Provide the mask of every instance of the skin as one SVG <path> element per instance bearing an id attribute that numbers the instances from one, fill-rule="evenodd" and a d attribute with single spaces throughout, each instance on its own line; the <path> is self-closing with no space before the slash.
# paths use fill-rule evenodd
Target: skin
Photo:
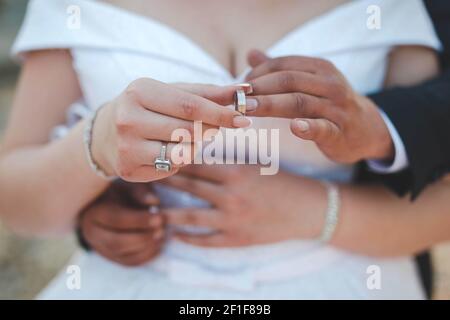
<path id="1" fill-rule="evenodd" d="M 66 50 L 47 50 L 28 53 L 23 65 L 10 117 L 0 153 L 0 210 L 3 222 L 13 230 L 24 235 L 48 235 L 64 233 L 72 230 L 78 213 L 106 190 L 109 184 L 94 174 L 86 162 L 82 136 L 85 122 L 80 122 L 61 140 L 49 143 L 48 138 L 52 128 L 65 121 L 65 113 L 69 105 L 78 100 L 82 95 L 70 53 Z M 157 119 L 184 125 L 195 118 L 213 126 L 234 127 L 245 127 L 249 121 L 218 106 L 219 102 L 230 98 L 231 88 L 221 90 L 215 98 L 202 86 L 189 89 L 160 83 L 151 79 L 138 79 L 114 99 L 103 106 L 94 125 L 92 153 L 96 162 L 110 175 L 116 175 L 129 181 L 140 182 L 165 178 L 167 174 L 157 173 L 150 167 L 159 150 L 160 142 L 148 140 L 157 138 L 160 131 L 149 132 L 148 128 L 159 125 Z M 161 21 L 184 31 L 197 42 L 231 73 L 242 70 L 246 63 L 245 52 L 250 48 L 238 46 L 241 42 L 256 47 L 268 47 L 295 27 L 345 1 L 339 0 L 319 0 L 305 7 L 306 0 L 286 2 L 282 7 L 272 1 L 245 1 L 245 9 L 242 2 L 230 5 L 224 2 L 201 1 L 202 10 L 182 0 L 156 1 L 110 1 L 115 4 L 144 15 L 159 12 Z M 255 25 L 266 26 L 267 19 L 273 19 L 274 7 L 281 9 L 274 22 L 279 28 L 265 28 L 264 37 L 262 31 L 243 33 L 243 29 L 253 30 Z M 173 10 L 185 12 L 182 18 L 173 19 Z M 242 25 L 228 23 L 229 16 L 234 16 Z M 167 105 L 162 115 L 155 116 L 159 108 Z M 140 117 L 154 121 L 143 124 Z M 192 25 L 193 17 L 198 18 L 197 23 Z M 294 14 L 292 9 L 296 9 L 300 14 Z M 203 115 L 200 109 L 209 111 Z M 207 91 L 208 98 L 201 95 Z M 260 10 L 250 10 L 257 6 Z M 223 42 L 217 40 L 222 35 Z"/>
<path id="2" fill-rule="evenodd" d="M 211 247 L 237 247 L 291 240 L 302 240 L 318 238 L 323 226 L 327 201 L 325 188 L 315 180 L 292 175 L 283 171 L 273 178 L 260 175 L 257 167 L 247 166 L 190 166 L 185 168 L 177 175 L 164 180 L 166 184 L 190 192 L 212 203 L 214 209 L 183 208 L 164 209 L 163 213 L 167 215 L 168 223 L 176 225 L 190 225 L 207 227 L 215 229 L 219 232 L 210 236 L 199 236 L 177 235 L 178 239 L 198 246 Z M 450 210 L 442 206 L 448 202 L 450 184 L 441 181 L 428 190 L 412 205 L 408 199 L 400 199 L 383 187 L 346 185 L 340 185 L 342 203 L 339 224 L 330 245 L 360 254 L 383 257 L 391 257 L 415 254 L 437 243 L 450 240 Z"/>
<path id="3" fill-rule="evenodd" d="M 249 64 L 254 68 L 246 78 L 253 87 L 253 97 L 249 98 L 256 109 L 248 114 L 254 116 L 266 116 L 288 118 L 292 119 L 291 126 L 292 133 L 301 139 L 313 141 L 326 156 L 335 162 L 352 164 L 365 159 L 389 160 L 393 158 L 395 152 L 389 131 L 377 107 L 370 99 L 355 92 L 341 73 L 331 62 L 322 59 L 294 56 L 271 59 L 260 51 L 254 50 L 248 54 Z M 391 54 L 389 71 L 386 80 L 386 87 L 401 85 L 405 86 L 429 79 L 437 73 L 439 68 L 435 54 L 429 49 L 419 47 L 398 48 Z M 412 73 L 409 67 L 419 60 L 420 69 Z"/>
<path id="4" fill-rule="evenodd" d="M 66 232 L 72 229 L 78 212 L 104 192 L 109 183 L 93 173 L 87 162 L 83 142 L 83 130 L 86 121 L 81 121 L 63 139 L 47 143 L 49 134 L 54 126 L 64 121 L 66 107 L 80 98 L 81 93 L 70 55 L 67 51 L 43 51 L 29 54 L 22 69 L 12 109 L 0 155 L 0 210 L 4 223 L 18 233 L 29 235 L 45 235 Z M 183 163 L 179 164 L 169 173 L 156 172 L 152 160 L 159 156 L 160 140 L 170 140 L 170 128 L 177 127 L 190 128 L 194 120 L 202 121 L 211 127 L 246 127 L 250 122 L 235 111 L 225 108 L 217 102 L 231 99 L 236 87 L 220 88 L 200 85 L 180 86 L 164 84 L 151 79 L 138 79 L 129 85 L 127 89 L 116 98 L 102 107 L 94 124 L 92 150 L 93 158 L 108 174 L 118 176 L 127 181 L 142 182 L 157 180 L 175 173 Z M 188 142 L 187 151 L 193 152 L 193 141 Z M 168 155 L 177 142 L 172 142 L 168 144 Z M 165 130 L 161 129 L 161 123 L 165 123 Z"/>
<path id="5" fill-rule="evenodd" d="M 211 236 L 190 236 L 183 234 L 176 235 L 177 239 L 194 245 L 208 247 L 237 247 L 291 240 L 313 239 L 318 237 L 324 224 L 324 213 L 326 209 L 326 192 L 323 186 L 317 181 L 281 172 L 275 176 L 260 176 L 258 167 L 250 166 L 220 166 L 190 166 L 183 168 L 179 174 L 162 181 L 170 186 L 187 191 L 208 201 L 213 205 L 213 209 L 183 208 L 164 209 L 162 212 L 171 225 L 192 225 L 216 229 L 217 233 Z M 375 186 L 356 186 L 340 185 L 342 206 L 340 212 L 340 221 L 331 243 L 336 247 L 361 254 L 383 257 L 391 257 L 415 254 L 435 244 L 449 240 L 450 210 L 437 209 L 440 205 L 445 209 L 450 188 L 448 182 L 442 181 L 431 188 L 413 205 L 406 199 L 399 199 L 384 188 Z M 408 85 L 413 78 L 411 74 L 402 74 L 405 59 L 414 64 L 416 60 L 422 61 L 429 66 L 421 75 L 414 74 L 416 83 L 433 75 L 436 66 L 434 54 L 425 48 L 411 48 L 395 49 L 391 56 L 390 69 L 386 81 L 387 86 Z M 288 110 L 277 110 L 278 104 L 267 101 L 277 96 L 257 96 L 263 102 L 258 109 L 259 115 L 269 115 L 266 111 L 289 112 L 288 100 L 283 106 Z M 374 128 L 366 115 L 366 130 Z M 254 51 L 248 55 L 251 61 L 258 53 Z M 266 56 L 260 55 L 262 61 L 258 65 L 268 61 Z M 336 152 L 341 152 L 340 145 L 335 144 Z M 352 126 L 353 130 L 361 130 L 361 126 Z M 347 112 L 355 110 L 351 108 L 341 108 Z M 402 65 L 397 65 L 394 61 L 402 61 Z M 341 137 L 344 142 L 349 139 Z"/>
<path id="6" fill-rule="evenodd" d="M 149 184 L 129 184 L 122 182 L 117 182 L 112 185 L 110 189 L 86 209 L 79 217 L 79 224 L 82 235 L 85 240 L 97 253 L 114 262 L 128 266 L 135 266 L 140 265 L 156 257 L 162 248 L 166 234 L 165 229 L 165 218 L 158 211 L 159 200 L 153 193 Z M 154 209 L 149 213 L 149 207 Z"/>
<path id="7" fill-rule="evenodd" d="M 68 106 L 82 95 L 73 69 L 70 54 L 66 51 L 44 51 L 30 54 L 24 65 L 0 160 L 0 211 L 8 225 L 17 231 L 27 234 L 45 234 L 71 229 L 77 214 L 108 187 L 107 183 L 94 175 L 86 164 L 82 142 L 82 122 L 64 138 L 57 142 L 47 143 L 48 134 L 55 125 L 64 122 L 64 113 Z M 183 7 L 186 19 L 177 19 L 179 30 L 183 30 L 199 43 L 204 44 L 207 51 L 233 74 L 239 73 L 246 64 L 246 52 L 252 47 L 266 48 L 295 27 L 343 2 L 318 0 L 313 2 L 293 1 L 284 7 L 273 21 L 273 1 L 248 1 L 245 8 L 237 5 L 216 7 L 224 2 L 202 2 L 203 10 L 195 10 L 195 6 L 189 5 Z M 147 79 L 134 82 L 123 94 L 118 93 L 118 98 L 104 106 L 94 129 L 94 157 L 108 173 L 121 176 L 131 181 L 146 181 L 164 177 L 157 176 L 147 168 L 139 156 L 142 146 L 147 144 L 148 138 L 153 138 L 137 120 L 125 117 L 127 113 L 146 115 L 153 114 L 158 106 L 153 103 L 162 97 L 171 96 L 180 97 L 176 105 L 186 113 L 182 116 L 167 115 L 178 119 L 192 121 L 192 110 L 196 110 L 197 104 L 209 103 L 213 110 L 222 99 L 207 98 L 198 93 L 198 86 L 191 91 L 172 85 L 166 85 Z M 173 10 L 187 2 L 175 1 L 157 1 L 158 11 L 151 4 L 146 8 L 152 12 L 165 12 L 173 18 Z M 383 190 L 371 190 L 367 194 L 378 202 L 361 201 L 361 205 L 372 205 L 376 208 L 382 199 L 375 196 L 383 194 Z M 393 198 L 391 214 L 404 210 L 408 206 Z M 222 19 L 207 19 L 216 16 L 213 12 L 221 12 L 221 18 L 233 15 L 240 23 L 232 24 Z M 250 29 L 255 26 L 271 26 L 257 32 L 241 32 Z M 192 16 L 196 11 L 203 20 L 194 20 L 202 23 L 192 24 Z M 119 1 L 121 5 L 137 4 L 136 1 Z M 133 149 L 123 149 L 124 141 L 133 145 Z M 374 238 L 372 244 L 381 241 L 379 234 L 384 232 L 377 230 L 378 238 Z M 221 35 L 224 41 L 218 41 L 218 30 L 226 30 Z M 232 119 L 228 118 L 222 126 L 233 123 Z M 149 99 L 147 92 L 152 92 L 156 99 Z M 430 211 L 436 207 L 428 205 L 424 211 Z M 210 117 L 204 122 L 215 124 Z M 243 236 L 250 244 L 251 237 Z M 443 201 L 441 197 L 434 196 L 438 201 Z M 311 190 L 321 191 L 311 185 Z M 262 10 L 250 10 L 256 6 Z M 205 93 L 205 88 L 201 87 L 199 91 Z M 439 192 L 445 192 L 446 188 L 440 188 Z M 355 200 L 344 203 L 360 203 Z M 190 29 L 195 24 L 199 29 Z M 157 101 L 170 104 L 171 101 Z M 137 155 L 130 158 L 130 152 Z M 248 184 L 255 187 L 255 193 L 257 184 Z M 196 108 L 192 108 L 194 99 Z M 298 7 L 289 6 L 296 3 Z M 141 130 L 135 130 L 140 125 Z"/>

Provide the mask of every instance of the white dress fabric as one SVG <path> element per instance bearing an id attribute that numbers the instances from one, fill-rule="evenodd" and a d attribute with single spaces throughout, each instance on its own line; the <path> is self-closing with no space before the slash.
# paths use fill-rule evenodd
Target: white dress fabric
<path id="1" fill-rule="evenodd" d="M 412 257 L 378 259 L 347 253 L 313 241 L 293 241 L 235 249 L 204 249 L 170 240 L 160 257 L 144 266 L 133 268 L 126 268 L 106 260 L 94 253 L 78 253 L 71 263 L 81 266 L 81 290 L 70 290 L 66 285 L 67 274 L 63 271 L 41 294 L 40 298 L 80 299 L 85 298 L 118 299 L 126 298 L 139 299 L 340 299 L 422 299 L 424 296 Z M 242 82 L 246 73 L 235 78 L 213 58 L 183 34 L 154 20 L 98 1 L 88 0 L 31 0 L 27 15 L 13 50 L 14 56 L 21 56 L 28 51 L 51 48 L 67 48 L 71 50 L 76 71 L 83 91 L 84 103 L 75 105 L 68 112 L 72 122 L 119 95 L 130 82 L 141 77 L 150 77 L 167 83 L 180 82 L 207 83 L 222 85 Z M 298 27 L 273 45 L 266 53 L 271 56 L 301 55 L 327 58 L 339 68 L 358 92 L 366 94 L 382 89 L 390 49 L 399 45 L 422 45 L 439 50 L 440 45 L 423 3 L 419 0 L 357 0 L 344 4 Z M 254 119 L 254 128 L 280 128 L 280 157 L 282 168 L 298 174 L 350 182 L 353 168 L 341 166 L 327 160 L 312 143 L 300 141 L 291 134 L 287 119 Z M 185 193 L 162 190 L 162 195 L 168 205 L 195 205 L 199 202 Z M 367 26 L 367 9 L 371 4 L 381 7 L 382 30 L 370 30 Z M 80 9 L 80 29 L 67 28 L 68 8 L 74 4 Z M 366 284 L 370 281 L 369 266 L 378 266 L 381 273 L 381 288 L 374 289 Z M 66 129 L 61 127 L 56 135 L 62 135 Z"/>

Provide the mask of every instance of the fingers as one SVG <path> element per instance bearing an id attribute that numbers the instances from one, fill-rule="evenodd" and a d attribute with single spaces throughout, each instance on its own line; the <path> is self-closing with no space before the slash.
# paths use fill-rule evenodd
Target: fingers
<path id="1" fill-rule="evenodd" d="M 296 119 L 291 121 L 291 129 L 292 133 L 302 139 L 306 140 L 310 140 L 315 142 L 319 145 L 323 145 L 332 144 L 338 137 L 340 133 L 339 127 L 331 121 L 324 119 Z"/>
<path id="2" fill-rule="evenodd" d="M 280 71 L 261 76 L 248 82 L 253 86 L 253 95 L 268 95 L 290 93 L 299 92 L 306 94 L 322 97 L 327 97 L 331 86 L 331 80 L 326 77 L 304 72 L 294 71 Z"/>
<path id="3" fill-rule="evenodd" d="M 247 127 L 251 124 L 249 119 L 247 119 L 236 111 L 222 106 L 212 101 L 177 88 L 151 79 L 139 79 L 131 84 L 126 91 L 127 95 L 146 108 L 152 111 L 181 119 L 192 121 L 201 121 L 210 125 L 220 127 L 234 128 Z"/>
<path id="4" fill-rule="evenodd" d="M 171 162 L 171 169 L 169 172 L 161 171 L 156 171 L 154 164 L 155 160 L 160 157 L 160 154 L 163 143 L 159 141 L 142 140 L 134 143 L 121 143 L 118 148 L 119 156 L 116 165 L 116 173 L 124 180 L 131 182 L 145 182 L 163 179 L 176 173 L 179 168 L 192 162 L 195 156 L 197 148 L 196 144 L 188 143 L 164 143 L 166 146 L 166 153 L 165 158 Z"/>
<path id="5" fill-rule="evenodd" d="M 249 64 L 252 68 L 256 68 L 258 66 L 270 60 L 270 59 L 265 53 L 260 50 L 252 49 L 254 50 L 250 50 L 247 56 L 247 60 Z M 249 76 L 251 74 L 250 72 Z"/>
<path id="6" fill-rule="evenodd" d="M 125 232 L 123 233 L 110 230 L 99 227 L 95 227 L 94 225 L 90 225 L 85 228 L 87 228 L 86 237 L 89 243 L 97 249 L 108 251 L 117 256 L 122 255 L 135 253 L 143 250 L 154 242 L 160 241 L 153 238 L 154 232 Z"/>
<path id="7" fill-rule="evenodd" d="M 175 226 L 193 226 L 204 227 L 219 230 L 223 227 L 225 222 L 222 215 L 217 210 L 211 209 L 187 208 L 173 208 L 163 209 L 162 214 L 164 214 L 167 220 L 168 225 Z"/>
<path id="8" fill-rule="evenodd" d="M 127 231 L 134 230 L 132 231 L 151 232 L 153 229 L 162 227 L 164 224 L 163 216 L 159 215 L 151 215 L 145 210 L 135 210 L 114 204 L 108 206 L 102 205 L 102 207 L 94 207 L 85 213 L 85 215 L 90 215 L 84 217 L 83 221 L 91 221 L 95 224 L 105 229 L 117 231 Z"/>
<path id="9" fill-rule="evenodd" d="M 219 165 L 190 165 L 184 167 L 180 172 L 181 174 L 206 180 L 217 183 L 222 183 L 228 179 L 234 173 L 232 168 L 236 168 L 235 166 Z"/>
<path id="10" fill-rule="evenodd" d="M 146 263 L 153 259 L 160 253 L 162 246 L 162 242 L 147 243 L 143 249 L 123 254 L 119 254 L 115 251 L 110 250 L 100 247 L 96 247 L 95 251 L 107 259 L 122 265 L 129 266 L 138 266 Z"/>
<path id="11" fill-rule="evenodd" d="M 282 57 L 270 59 L 266 59 L 262 63 L 258 63 L 256 66 L 252 66 L 253 70 L 247 75 L 246 80 L 249 81 L 270 73 L 282 71 L 298 71 L 315 74 L 325 73 L 333 70 L 334 66 L 329 62 L 325 60 L 317 58 L 297 56 L 286 56 Z"/>
<path id="12" fill-rule="evenodd" d="M 210 182 L 192 177 L 185 176 L 181 175 L 175 175 L 161 181 L 161 183 L 172 187 L 181 190 L 188 192 L 198 197 L 208 201 L 215 204 L 219 202 L 223 192 L 222 188 L 218 185 Z"/>
<path id="13" fill-rule="evenodd" d="M 184 234 L 178 234 L 174 237 L 181 241 L 195 246 L 206 247 L 230 247 L 235 246 L 234 241 L 227 234 L 221 233 L 216 234 L 203 236 L 190 235 Z"/>
<path id="14" fill-rule="evenodd" d="M 187 140 L 184 142 L 191 142 L 202 141 L 204 131 L 217 127 L 211 126 L 207 124 L 199 123 L 196 129 L 194 122 L 175 118 L 162 114 L 156 113 L 145 109 L 141 109 L 141 112 L 136 112 L 136 117 L 135 121 L 136 125 L 136 132 L 142 137 L 151 140 L 155 140 L 169 142 L 181 142 Z M 198 133 L 194 131 L 198 129 Z"/>
<path id="15" fill-rule="evenodd" d="M 141 206 L 151 207 L 152 206 L 158 206 L 160 203 L 159 199 L 152 191 L 150 187 L 150 184 L 146 183 L 136 183 L 129 186 L 129 192 L 132 202 L 137 204 Z"/>
<path id="16" fill-rule="evenodd" d="M 202 97 L 209 100 L 221 105 L 225 106 L 233 104 L 234 100 L 234 94 L 236 90 L 236 86 L 220 86 L 204 84 L 177 83 L 175 86 L 180 89 L 188 92 Z"/>
<path id="17" fill-rule="evenodd" d="M 132 254 L 125 255 L 118 258 L 118 263 L 122 264 L 126 266 L 139 266 L 144 264 L 150 261 L 156 257 L 160 252 L 162 248 L 161 244 L 156 246 L 150 246 L 143 250 L 136 253 Z"/>
<path id="18" fill-rule="evenodd" d="M 257 106 L 254 111 L 248 112 L 249 115 L 257 117 L 277 117 L 294 119 L 292 118 L 312 118 L 325 117 L 329 113 L 327 109 L 329 102 L 327 99 L 301 93 L 290 93 L 288 94 L 269 95 L 261 96 L 253 96 L 248 98 L 248 100 L 253 100 L 255 105 Z"/>

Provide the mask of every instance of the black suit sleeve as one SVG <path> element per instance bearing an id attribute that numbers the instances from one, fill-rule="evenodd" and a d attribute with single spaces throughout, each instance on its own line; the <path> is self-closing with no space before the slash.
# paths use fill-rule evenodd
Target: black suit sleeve
<path id="1" fill-rule="evenodd" d="M 416 87 L 402 88 L 396 88 L 369 96 L 385 112 L 396 128 L 400 135 L 405 146 L 409 161 L 409 168 L 403 172 L 393 175 L 379 176 L 381 180 L 400 195 L 411 193 L 414 199 L 429 184 L 440 178 L 449 171 L 450 167 L 450 70 L 448 70 L 438 78 Z"/>
<path id="2" fill-rule="evenodd" d="M 425 4 L 444 48 L 440 55 L 443 72 L 441 76 L 424 84 L 408 88 L 396 88 L 370 96 L 387 115 L 398 131 L 404 143 L 410 164 L 408 169 L 397 174 L 387 175 L 377 175 L 376 179 L 389 186 L 400 195 L 411 193 L 415 199 L 427 185 L 439 179 L 445 174 L 449 172 L 450 166 L 450 1 L 440 0 L 425 0 Z M 364 170 L 363 175 L 368 173 Z"/>

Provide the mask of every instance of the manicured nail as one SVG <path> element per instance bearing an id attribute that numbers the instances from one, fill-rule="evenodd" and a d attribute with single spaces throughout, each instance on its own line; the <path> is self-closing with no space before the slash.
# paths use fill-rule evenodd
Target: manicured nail
<path id="1" fill-rule="evenodd" d="M 308 122 L 303 120 L 297 120 L 297 124 L 300 130 L 300 131 L 305 132 L 307 132 L 310 128 L 310 126 Z"/>
<path id="2" fill-rule="evenodd" d="M 244 90 L 245 94 L 252 94 L 253 92 L 253 88 L 251 84 L 249 83 L 243 83 L 239 84 L 236 84 L 235 87 L 242 88 L 240 89 Z"/>
<path id="3" fill-rule="evenodd" d="M 163 231 L 162 229 L 157 231 L 152 235 L 154 236 L 152 236 L 154 240 L 159 240 L 163 238 L 164 236 L 164 229 Z"/>
<path id="4" fill-rule="evenodd" d="M 233 126 L 237 128 L 244 128 L 249 127 L 252 123 L 251 119 L 248 118 L 244 116 L 235 116 L 233 119 Z"/>
<path id="5" fill-rule="evenodd" d="M 247 98 L 246 101 L 246 112 L 251 112 L 255 111 L 258 107 L 258 100 L 254 98 Z"/>

